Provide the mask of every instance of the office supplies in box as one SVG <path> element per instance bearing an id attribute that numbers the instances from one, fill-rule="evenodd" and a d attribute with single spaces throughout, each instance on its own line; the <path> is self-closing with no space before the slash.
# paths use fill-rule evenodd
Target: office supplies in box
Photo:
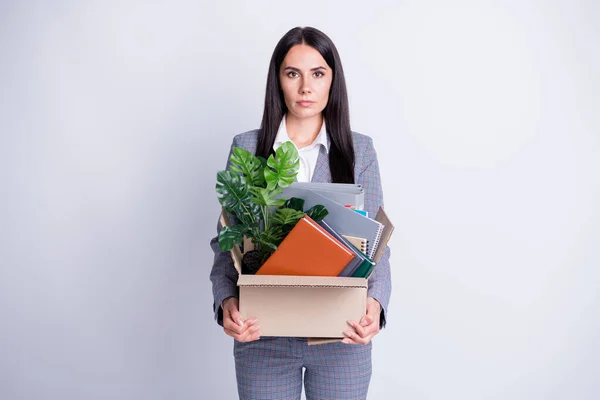
<path id="1" fill-rule="evenodd" d="M 231 255 L 239 275 L 238 279 L 240 312 L 244 318 L 256 317 L 260 320 L 262 336 L 308 337 L 310 344 L 325 343 L 343 338 L 343 331 L 348 329 L 347 320 L 359 321 L 365 313 L 368 284 L 368 278 L 340 277 L 251 275 L 241 274 L 242 252 L 238 246 L 234 246 Z M 394 228 L 381 207 L 375 220 L 386 223 L 380 235 L 379 246 L 372 260 L 377 263 L 381 257 Z M 225 226 L 230 225 L 224 209 L 221 218 L 221 224 Z M 349 210 L 347 210 L 361 218 L 366 218 Z"/>

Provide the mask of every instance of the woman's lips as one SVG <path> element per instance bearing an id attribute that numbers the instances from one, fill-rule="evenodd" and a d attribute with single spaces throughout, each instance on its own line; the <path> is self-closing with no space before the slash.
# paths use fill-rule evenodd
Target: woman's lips
<path id="1" fill-rule="evenodd" d="M 296 103 L 303 107 L 308 107 L 313 104 L 315 103 L 312 101 L 299 101 Z"/>

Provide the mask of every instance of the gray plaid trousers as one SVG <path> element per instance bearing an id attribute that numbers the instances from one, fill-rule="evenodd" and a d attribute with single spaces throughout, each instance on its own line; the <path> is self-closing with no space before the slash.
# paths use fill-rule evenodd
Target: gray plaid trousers
<path id="1" fill-rule="evenodd" d="M 300 400 L 302 390 L 302 371 L 305 367 L 304 382 L 305 392 L 307 400 L 326 399 L 346 400 L 353 399 L 366 399 L 372 370 L 371 353 L 372 344 L 362 345 L 348 345 L 341 343 L 309 346 L 305 339 L 293 338 L 280 338 L 264 337 L 255 342 L 245 343 L 234 341 L 234 353 L 238 391 L 241 400 Z"/>

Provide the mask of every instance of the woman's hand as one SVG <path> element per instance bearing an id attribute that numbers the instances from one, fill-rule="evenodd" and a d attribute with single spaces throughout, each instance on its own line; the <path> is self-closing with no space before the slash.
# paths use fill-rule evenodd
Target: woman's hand
<path id="1" fill-rule="evenodd" d="M 259 339 L 261 334 L 257 319 L 254 318 L 243 321 L 241 313 L 239 311 L 239 300 L 234 297 L 229 297 L 223 301 L 222 305 L 223 313 L 223 324 L 225 333 L 240 342 L 251 342 Z"/>
<path id="2" fill-rule="evenodd" d="M 348 323 L 353 329 L 344 332 L 345 338 L 341 341 L 346 344 L 361 344 L 366 345 L 380 330 L 380 320 L 381 306 L 379 302 L 372 297 L 367 297 L 367 306 L 366 315 L 361 320 L 359 324 L 354 321 L 348 321 Z"/>

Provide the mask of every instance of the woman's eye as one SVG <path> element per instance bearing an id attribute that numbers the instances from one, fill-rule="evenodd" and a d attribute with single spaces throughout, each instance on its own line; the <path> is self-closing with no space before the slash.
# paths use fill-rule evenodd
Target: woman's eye
<path id="1" fill-rule="evenodd" d="M 287 73 L 288 77 L 293 78 L 294 78 L 298 75 L 297 72 L 293 71 L 291 71 Z"/>
<path id="2" fill-rule="evenodd" d="M 318 71 L 314 73 L 314 77 L 315 76 L 319 78 L 325 75 L 322 73 L 324 72 Z"/>

